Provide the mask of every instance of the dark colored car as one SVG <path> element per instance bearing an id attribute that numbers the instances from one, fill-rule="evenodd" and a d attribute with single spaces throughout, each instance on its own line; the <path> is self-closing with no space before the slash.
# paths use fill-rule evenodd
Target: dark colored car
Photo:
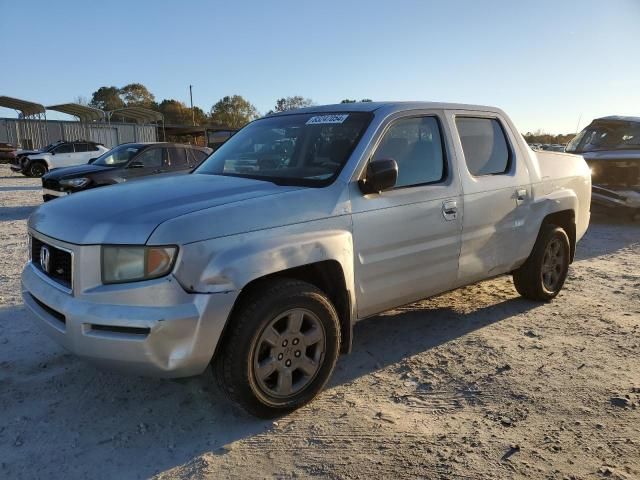
<path id="1" fill-rule="evenodd" d="M 126 143 L 118 146 L 85 165 L 56 169 L 42 177 L 43 199 L 46 201 L 75 192 L 137 179 L 152 175 L 165 174 L 188 173 L 212 153 L 210 148 L 171 143 Z"/>
<path id="2" fill-rule="evenodd" d="M 15 151 L 16 149 L 12 144 L 0 142 L 0 163 L 11 163 L 15 159 L 16 155 Z"/>
<path id="3" fill-rule="evenodd" d="M 606 206 L 626 209 L 634 216 L 640 215 L 640 117 L 609 116 L 596 119 L 576 136 L 567 146 L 566 152 L 581 154 L 591 168 L 592 176 L 592 202 Z"/>

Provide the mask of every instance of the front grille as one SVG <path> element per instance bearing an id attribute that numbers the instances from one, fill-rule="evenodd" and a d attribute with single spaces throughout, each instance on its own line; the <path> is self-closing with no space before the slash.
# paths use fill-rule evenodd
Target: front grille
<path id="1" fill-rule="evenodd" d="M 62 191 L 58 180 L 48 179 L 42 179 L 42 184 L 43 188 L 45 188 L 57 191 Z"/>
<path id="2" fill-rule="evenodd" d="M 31 237 L 31 254 L 32 262 L 35 267 L 53 280 L 65 287 L 71 290 L 72 280 L 72 256 L 69 252 L 45 243 L 34 237 Z M 48 268 L 46 272 L 41 260 L 41 251 L 45 246 L 49 253 Z"/>

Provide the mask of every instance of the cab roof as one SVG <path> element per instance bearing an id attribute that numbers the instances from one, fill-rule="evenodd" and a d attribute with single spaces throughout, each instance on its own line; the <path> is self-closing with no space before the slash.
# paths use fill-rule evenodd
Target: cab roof
<path id="1" fill-rule="evenodd" d="M 432 109 L 457 110 L 474 110 L 501 113 L 499 108 L 478 105 L 436 102 L 404 101 L 389 101 L 387 102 L 365 102 L 345 103 L 313 106 L 271 114 L 270 116 L 285 115 L 295 113 L 313 113 L 336 112 L 374 112 L 380 110 L 384 110 L 388 113 L 392 113 L 396 111 Z"/>

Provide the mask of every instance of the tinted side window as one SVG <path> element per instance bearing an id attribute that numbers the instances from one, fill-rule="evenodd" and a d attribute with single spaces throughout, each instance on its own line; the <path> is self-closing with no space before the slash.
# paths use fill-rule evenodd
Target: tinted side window
<path id="1" fill-rule="evenodd" d="M 88 144 L 88 151 L 99 151 L 98 145 L 96 144 Z"/>
<path id="2" fill-rule="evenodd" d="M 79 153 L 86 152 L 88 151 L 87 144 L 85 143 L 76 143 L 75 145 L 74 143 L 75 152 Z"/>
<path id="3" fill-rule="evenodd" d="M 506 173 L 510 165 L 510 152 L 504 132 L 498 120 L 494 119 L 482 118 L 458 117 L 456 123 L 461 141 L 467 167 L 470 173 L 475 176 L 498 174 Z"/>
<path id="4" fill-rule="evenodd" d="M 159 148 L 151 148 L 146 150 L 137 157 L 135 158 L 134 162 L 141 162 L 145 168 L 161 168 L 163 161 L 163 149 Z"/>
<path id="5" fill-rule="evenodd" d="M 440 181 L 445 177 L 444 156 L 438 120 L 434 117 L 413 117 L 399 120 L 393 123 L 384 136 L 374 155 L 373 159 L 394 159 L 398 165 L 398 179 L 395 187 L 426 184 Z"/>
<path id="6" fill-rule="evenodd" d="M 56 154 L 69 153 L 73 153 L 74 149 L 73 144 L 66 143 L 68 144 L 63 144 L 57 147 L 52 151 L 56 153 Z"/>
<path id="7" fill-rule="evenodd" d="M 190 163 L 195 166 L 200 164 L 202 161 L 208 157 L 207 153 L 200 150 L 193 149 L 189 149 Z"/>
<path id="8" fill-rule="evenodd" d="M 177 147 L 173 148 L 167 148 L 168 154 L 168 165 L 174 168 L 185 168 L 188 166 L 186 154 L 184 148 Z"/>

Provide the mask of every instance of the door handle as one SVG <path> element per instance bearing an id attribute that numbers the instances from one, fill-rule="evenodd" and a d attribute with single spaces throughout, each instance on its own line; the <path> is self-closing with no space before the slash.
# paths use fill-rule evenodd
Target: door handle
<path id="1" fill-rule="evenodd" d="M 516 192 L 516 200 L 519 202 L 526 200 L 528 192 L 527 193 L 527 189 L 523 189 L 517 189 Z"/>
<path id="2" fill-rule="evenodd" d="M 450 221 L 457 219 L 457 202 L 454 200 L 443 201 L 442 208 L 442 213 L 445 220 Z"/>

